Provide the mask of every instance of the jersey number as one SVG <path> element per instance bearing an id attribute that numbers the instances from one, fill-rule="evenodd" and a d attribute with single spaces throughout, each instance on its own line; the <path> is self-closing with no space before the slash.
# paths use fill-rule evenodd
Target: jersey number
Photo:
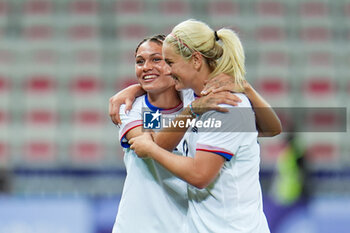
<path id="1" fill-rule="evenodd" d="M 188 149 L 189 151 L 187 140 L 184 140 L 183 143 L 183 148 L 182 148 L 184 153 L 187 158 L 188 155 Z"/>

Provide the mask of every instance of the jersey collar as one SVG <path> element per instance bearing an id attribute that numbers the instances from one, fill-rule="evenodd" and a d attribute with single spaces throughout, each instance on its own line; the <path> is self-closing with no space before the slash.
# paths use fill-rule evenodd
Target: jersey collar
<path id="1" fill-rule="evenodd" d="M 161 113 L 166 114 L 168 114 L 176 112 L 182 109 L 183 107 L 183 102 L 179 102 L 181 103 L 173 108 L 167 109 L 160 108 L 156 106 L 151 104 L 149 101 L 147 94 L 145 96 L 145 102 L 147 106 L 151 111 L 155 111 L 155 113 L 158 109 Z"/>

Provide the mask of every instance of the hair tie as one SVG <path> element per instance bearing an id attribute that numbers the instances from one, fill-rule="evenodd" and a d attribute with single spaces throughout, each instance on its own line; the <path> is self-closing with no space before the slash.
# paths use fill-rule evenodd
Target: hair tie
<path id="1" fill-rule="evenodd" d="M 217 31 L 214 31 L 215 40 L 217 41 L 220 40 L 220 39 L 217 34 Z"/>

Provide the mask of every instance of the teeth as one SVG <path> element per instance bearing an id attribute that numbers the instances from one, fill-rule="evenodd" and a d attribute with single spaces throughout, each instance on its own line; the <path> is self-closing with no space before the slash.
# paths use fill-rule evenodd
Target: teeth
<path id="1" fill-rule="evenodd" d="M 155 75 L 146 75 L 142 78 L 144 79 L 147 80 L 145 79 L 150 79 L 158 77 Z"/>

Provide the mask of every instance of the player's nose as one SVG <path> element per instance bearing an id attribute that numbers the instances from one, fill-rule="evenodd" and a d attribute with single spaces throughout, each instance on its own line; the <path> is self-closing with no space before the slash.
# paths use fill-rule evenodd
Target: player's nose
<path id="1" fill-rule="evenodd" d="M 151 62 L 147 61 L 144 63 L 143 70 L 146 71 L 153 69 L 153 64 Z"/>

